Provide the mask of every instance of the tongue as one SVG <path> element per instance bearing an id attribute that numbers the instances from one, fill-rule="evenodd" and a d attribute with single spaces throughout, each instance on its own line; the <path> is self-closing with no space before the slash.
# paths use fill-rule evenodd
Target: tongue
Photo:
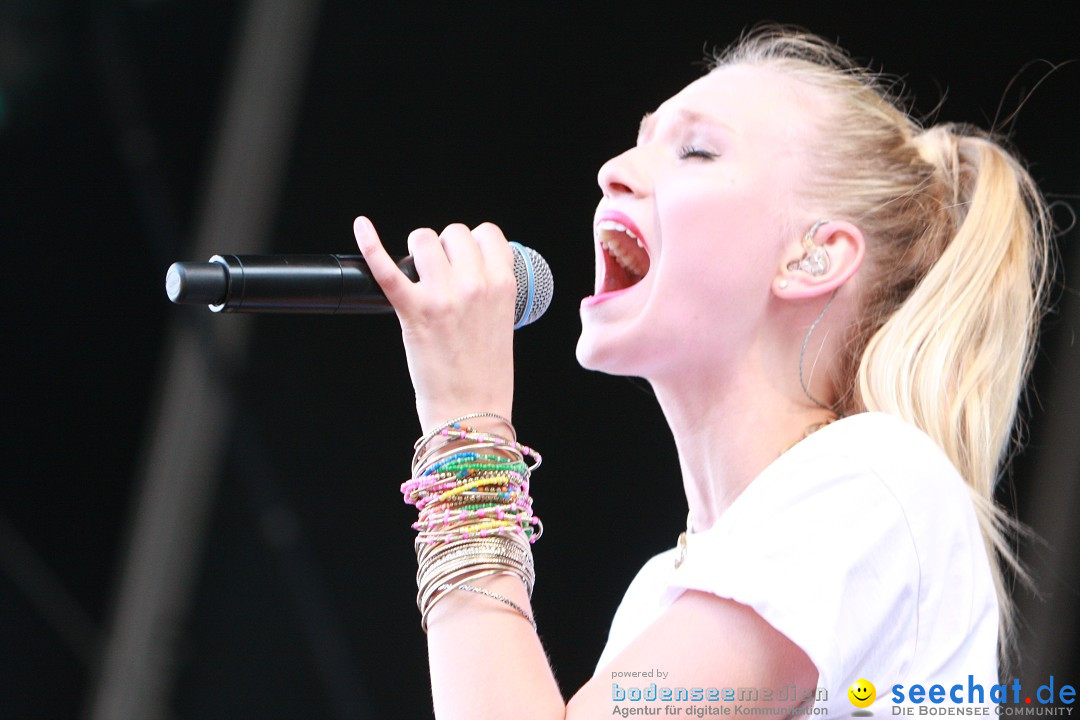
<path id="1" fill-rule="evenodd" d="M 612 292 L 630 287 L 640 281 L 643 277 L 626 269 L 609 253 L 605 252 L 605 268 L 604 279 L 601 292 Z"/>

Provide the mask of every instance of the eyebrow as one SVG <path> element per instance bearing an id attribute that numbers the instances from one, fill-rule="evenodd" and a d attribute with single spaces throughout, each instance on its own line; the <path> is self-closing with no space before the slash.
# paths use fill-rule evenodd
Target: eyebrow
<path id="1" fill-rule="evenodd" d="M 648 112 L 643 115 L 643 116 L 640 122 L 637 136 L 639 140 L 645 135 L 651 124 L 651 120 L 654 113 Z"/>
<path id="2" fill-rule="evenodd" d="M 718 126 L 725 129 L 729 132 L 735 133 L 733 128 L 728 124 L 712 116 L 692 110 L 683 108 L 677 112 L 678 121 L 687 125 L 702 124 L 708 124 Z M 655 114 L 650 112 L 644 115 L 639 126 L 638 137 L 639 142 L 647 133 L 651 131 L 654 124 Z"/>

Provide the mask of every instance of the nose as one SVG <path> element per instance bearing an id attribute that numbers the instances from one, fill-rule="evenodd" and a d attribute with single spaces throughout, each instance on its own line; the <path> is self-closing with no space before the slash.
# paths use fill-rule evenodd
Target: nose
<path id="1" fill-rule="evenodd" d="M 640 148 L 634 147 L 617 156 L 610 159 L 602 165 L 598 173 L 598 183 L 605 197 L 616 197 L 622 195 L 641 196 L 645 193 L 646 181 L 641 163 Z"/>

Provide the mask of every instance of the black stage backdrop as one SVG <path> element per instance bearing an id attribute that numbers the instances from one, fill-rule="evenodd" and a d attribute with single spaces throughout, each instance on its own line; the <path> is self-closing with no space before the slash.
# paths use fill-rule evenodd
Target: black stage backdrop
<path id="1" fill-rule="evenodd" d="M 287 2 L 10 0 L 0 5 L 0 232 L 4 249 L 3 452 L 0 519 L 0 718 L 106 717 L 100 694 L 124 690 L 124 663 L 108 659 L 133 621 L 116 604 L 170 586 L 148 633 L 149 651 L 126 658 L 152 672 L 130 717 L 223 718 L 421 718 L 431 716 L 424 642 L 415 608 L 411 518 L 398 493 L 417 428 L 397 325 L 393 317 L 258 317 L 245 322 L 167 303 L 162 280 L 171 261 L 239 251 L 236 243 L 255 242 L 264 252 L 352 252 L 351 219 L 367 213 L 397 252 L 412 227 L 491 220 L 547 257 L 557 278 L 555 300 L 545 319 L 517 334 L 516 425 L 546 456 L 533 488 L 548 533 L 537 547 L 536 616 L 558 678 L 568 696 L 590 676 L 621 594 L 642 561 L 673 544 L 686 515 L 671 437 L 644 383 L 583 372 L 574 361 L 578 300 L 592 290 L 591 222 L 599 164 L 633 142 L 640 116 L 699 74 L 702 55 L 762 19 L 797 24 L 839 41 L 858 57 L 901 75 L 923 114 L 987 125 L 1025 104 L 1011 128 L 1013 139 L 1051 199 L 1076 203 L 1080 192 L 1080 64 L 1049 68 L 1080 56 L 1078 3 L 813 3 L 773 0 L 754 3 L 363 3 L 329 0 L 271 20 L 259 47 L 253 16 L 286 11 Z M 1073 229 L 1060 236 L 1063 281 L 1039 358 L 1029 423 L 1029 449 L 1015 461 L 1007 497 L 1044 540 L 1027 553 L 1044 598 L 1018 591 L 1026 625 L 1018 670 L 1027 685 L 1080 681 L 1075 514 L 1079 509 L 1077 235 Z M 172 499 L 153 517 L 138 498 L 154 467 L 176 470 L 191 456 L 207 462 L 202 500 L 189 505 Z M 170 337 L 210 355 L 208 368 L 189 385 L 166 382 L 177 352 Z M 146 554 L 146 585 L 123 585 L 133 545 L 165 534 L 162 555 Z M 253 138 L 225 129 L 229 103 L 246 109 L 280 131 Z M 172 431 L 158 420 L 170 408 L 191 411 L 184 399 L 222 411 Z M 476 647 L 478 683 L 498 674 L 498 643 Z M 154 462 L 151 448 L 171 431 L 182 455 Z M 253 140 L 249 165 L 231 161 L 228 149 Z M 170 521 L 188 525 L 187 535 L 168 536 Z M 164 491 L 184 486 L 165 474 Z"/>

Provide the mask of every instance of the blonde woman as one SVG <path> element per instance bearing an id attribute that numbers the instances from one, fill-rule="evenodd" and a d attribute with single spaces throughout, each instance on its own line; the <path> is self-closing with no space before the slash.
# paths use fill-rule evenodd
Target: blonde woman
<path id="1" fill-rule="evenodd" d="M 578 359 L 587 369 L 648 379 L 675 437 L 690 521 L 677 547 L 647 562 L 624 596 L 593 678 L 565 703 L 549 667 L 528 607 L 532 568 L 527 541 L 538 533 L 528 502 L 506 521 L 502 506 L 466 504 L 478 486 L 439 469 L 470 454 L 528 462 L 531 449 L 514 444 L 511 331 L 514 284 L 508 243 L 495 225 L 416 230 L 408 239 L 421 281 L 413 285 L 389 260 L 369 220 L 356 219 L 356 241 L 399 315 L 424 432 L 405 498 L 420 505 L 420 603 L 428 636 L 434 707 L 438 718 L 604 718 L 631 709 L 683 715 L 732 703 L 726 688 L 798 689 L 744 696 L 739 704 L 778 714 L 848 714 L 863 706 L 889 715 L 894 685 L 964 684 L 964 702 L 989 703 L 990 697 L 967 697 L 969 681 L 988 691 L 997 682 L 1000 643 L 1007 642 L 1012 612 L 1001 578 L 1010 557 L 992 492 L 1012 431 L 1040 309 L 1046 250 L 1045 214 L 1038 193 L 1021 164 L 990 137 L 960 126 L 922 128 L 898 108 L 874 75 L 856 68 L 842 51 L 810 35 L 773 29 L 750 34 L 718 58 L 712 70 L 645 116 L 637 144 L 601 167 L 594 230 L 597 273 L 595 293 L 582 301 Z M 647 479 L 595 478 L 582 487 L 582 502 L 597 502 Z M 494 476 L 520 498 L 528 494 L 528 475 L 472 470 L 464 475 Z M 879 683 L 875 699 L 854 703 L 847 691 L 862 678 Z M 451 436 L 436 432 L 457 418 Z"/>

